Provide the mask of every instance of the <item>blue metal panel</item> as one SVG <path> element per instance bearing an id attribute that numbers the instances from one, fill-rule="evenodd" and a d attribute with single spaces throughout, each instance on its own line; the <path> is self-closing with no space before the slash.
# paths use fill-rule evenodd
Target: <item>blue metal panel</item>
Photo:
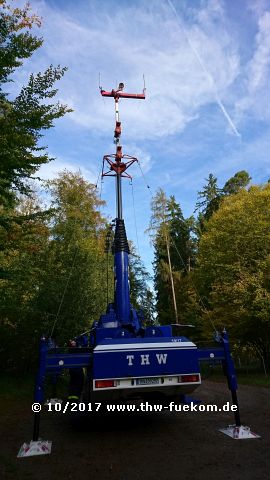
<path id="1" fill-rule="evenodd" d="M 47 354 L 46 361 L 46 369 L 50 369 L 50 370 L 62 368 L 72 368 L 85 367 L 89 366 L 92 353 L 68 353 L 60 354 L 62 353 L 54 354 Z"/>
<path id="2" fill-rule="evenodd" d="M 117 328 L 119 325 L 119 323 L 114 312 L 113 313 L 105 314 L 101 315 L 99 320 L 98 325 L 100 327 L 109 328 L 114 327 L 112 328 Z"/>
<path id="3" fill-rule="evenodd" d="M 224 371 L 227 377 L 228 385 L 228 386 L 231 391 L 232 392 L 236 392 L 237 388 L 238 388 L 237 379 L 234 363 L 232 357 L 231 357 L 229 341 L 227 332 L 224 330 L 222 334 L 223 345 L 224 349 L 225 357 L 223 364 Z"/>
<path id="4" fill-rule="evenodd" d="M 111 339 L 115 337 L 116 333 L 118 330 L 118 328 L 97 328 L 95 332 L 95 343 L 98 344 L 105 339 Z"/>
<path id="5" fill-rule="evenodd" d="M 163 325 L 158 327 L 162 332 L 164 337 L 171 337 L 172 335 L 172 329 L 171 325 Z"/>
<path id="6" fill-rule="evenodd" d="M 37 402 L 42 403 L 44 399 L 44 386 L 46 370 L 46 357 L 48 348 L 47 345 L 46 340 L 43 336 L 40 341 L 39 354 L 39 367 L 38 372 L 36 378 L 34 393 L 34 401 Z"/>
<path id="7" fill-rule="evenodd" d="M 160 327 L 154 326 L 152 327 L 147 327 L 145 330 L 145 332 L 144 336 L 147 337 L 162 337 L 164 336 L 162 331 Z"/>
<path id="8" fill-rule="evenodd" d="M 128 269 L 128 253 L 124 251 L 120 251 L 115 253 L 115 273 L 117 281 L 116 282 L 116 303 L 117 315 L 118 319 L 122 324 L 126 324 L 130 322 L 130 299 L 129 292 Z"/>
<path id="9" fill-rule="evenodd" d="M 195 346 L 190 340 L 183 336 L 181 337 L 176 337 L 166 336 L 161 338 L 159 337 L 145 337 L 127 338 L 122 340 L 121 338 L 108 339 L 104 339 L 98 344 L 101 345 L 116 345 L 120 347 L 123 344 L 130 344 L 131 349 L 133 344 L 134 345 L 142 344 L 142 348 L 144 343 L 150 344 L 148 343 L 151 342 L 151 344 L 160 343 L 164 343 L 168 342 L 172 344 L 172 345 L 176 345 L 178 344 L 181 346 L 184 342 L 188 342 L 192 343 L 193 346 Z"/>
<path id="10" fill-rule="evenodd" d="M 224 348 L 219 348 L 216 347 L 212 348 L 205 348 L 199 349 L 197 350 L 199 359 L 199 361 L 219 360 L 223 360 L 225 359 L 225 355 Z"/>
<path id="11" fill-rule="evenodd" d="M 143 345 L 138 349 L 128 349 L 124 351 L 94 351 L 93 370 L 93 376 L 98 379 L 127 377 L 171 375 L 197 373 L 200 371 L 196 348 L 174 348 L 158 347 L 151 349 L 143 349 Z"/>

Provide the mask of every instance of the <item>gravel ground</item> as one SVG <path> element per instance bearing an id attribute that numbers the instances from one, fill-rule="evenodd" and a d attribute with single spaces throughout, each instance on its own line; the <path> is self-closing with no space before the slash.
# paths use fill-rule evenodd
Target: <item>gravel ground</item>
<path id="1" fill-rule="evenodd" d="M 82 416 L 71 421 L 71 415 L 45 412 L 42 417 L 41 430 L 41 438 L 53 440 L 52 454 L 47 456 L 16 459 L 20 445 L 31 438 L 33 421 L 29 402 L 25 399 L 19 404 L 17 400 L 10 400 L 1 399 L 0 478 L 4 480 L 86 480 L 96 478 L 103 480 L 158 480 L 184 479 L 201 480 L 240 480 L 270 479 L 270 389 L 240 385 L 239 390 L 239 401 L 243 423 L 252 427 L 253 431 L 262 436 L 258 439 L 236 441 L 222 434 L 217 430 L 233 422 L 233 414 L 225 412 L 171 413 L 117 414 L 90 416 Z M 194 397 L 201 399 L 203 404 L 214 403 L 221 406 L 231 398 L 225 384 L 204 381 L 203 385 L 198 388 Z"/>

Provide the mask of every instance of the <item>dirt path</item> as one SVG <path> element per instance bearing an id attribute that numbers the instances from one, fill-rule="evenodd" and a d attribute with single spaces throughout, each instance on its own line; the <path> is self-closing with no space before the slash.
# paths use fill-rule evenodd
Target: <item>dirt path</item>
<path id="1" fill-rule="evenodd" d="M 218 429 L 232 422 L 232 413 L 163 413 L 136 415 L 111 414 L 94 420 L 90 415 L 72 426 L 69 416 L 53 413 L 45 413 L 42 418 L 41 437 L 53 440 L 52 454 L 48 456 L 16 459 L 19 448 L 23 442 L 31 438 L 32 430 L 32 417 L 29 404 L 25 399 L 19 406 L 17 401 L 1 401 L 0 478 L 4 480 L 86 480 L 90 479 L 111 480 L 172 480 L 176 479 L 185 480 L 238 480 L 242 478 L 246 480 L 270 480 L 270 389 L 246 386 L 240 386 L 239 395 L 243 423 L 251 426 L 254 431 L 262 436 L 262 439 L 235 441 L 220 433 Z M 220 406 L 231 399 L 224 384 L 206 381 L 196 392 L 196 397 L 201 399 L 203 403 L 215 403 Z"/>

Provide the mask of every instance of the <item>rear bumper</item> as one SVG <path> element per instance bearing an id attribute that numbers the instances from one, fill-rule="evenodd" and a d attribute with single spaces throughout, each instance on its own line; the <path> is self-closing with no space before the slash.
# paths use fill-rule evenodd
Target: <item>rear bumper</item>
<path id="1" fill-rule="evenodd" d="M 100 388 L 96 388 L 97 379 L 93 380 L 91 396 L 94 401 L 126 401 L 133 398 L 140 398 L 142 399 L 152 397 L 158 397 L 171 398 L 192 393 L 201 383 L 201 377 L 199 371 L 191 375 L 197 375 L 197 381 L 190 382 L 178 381 L 181 376 L 183 380 L 183 375 L 172 375 L 157 377 L 146 377 L 122 378 L 115 379 L 115 385 L 112 387 Z M 146 381 L 150 381 L 152 380 L 158 383 L 141 385 L 140 383 Z"/>

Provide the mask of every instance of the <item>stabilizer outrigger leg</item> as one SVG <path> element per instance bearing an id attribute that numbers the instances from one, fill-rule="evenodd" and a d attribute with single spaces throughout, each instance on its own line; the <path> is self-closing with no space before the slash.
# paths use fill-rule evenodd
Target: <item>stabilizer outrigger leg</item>
<path id="1" fill-rule="evenodd" d="M 237 387 L 238 389 L 236 373 L 234 363 L 231 355 L 229 342 L 228 335 L 224 328 L 220 340 L 222 342 L 224 350 L 224 359 L 222 362 L 225 374 L 227 378 L 228 383 L 228 387 L 231 392 L 232 404 L 237 407 L 234 414 L 235 423 L 219 430 L 221 432 L 229 436 L 234 439 L 251 439 L 260 438 L 260 436 L 254 433 L 250 429 L 250 427 L 242 425 L 240 415 L 237 393 Z"/>
<path id="2" fill-rule="evenodd" d="M 51 453 L 52 442 L 47 440 L 42 440 L 39 436 L 39 432 L 41 412 L 44 402 L 45 380 L 46 374 L 53 375 L 58 375 L 65 369 L 73 369 L 88 368 L 91 362 L 92 352 L 92 347 L 69 349 L 67 351 L 57 347 L 56 348 L 52 348 L 49 341 L 43 336 L 40 341 L 39 354 L 39 364 L 34 393 L 34 402 L 32 405 L 32 410 L 34 413 L 34 418 L 33 437 L 30 443 L 24 443 L 21 448 L 17 456 L 20 457 L 26 457 L 38 455 L 45 455 Z M 52 399 L 45 403 L 53 403 L 52 400 L 60 404 L 62 400 Z M 75 338 L 79 339 L 83 338 L 85 334 Z"/>
<path id="3" fill-rule="evenodd" d="M 224 373 L 227 379 L 228 387 L 231 393 L 232 401 L 232 405 L 236 406 L 234 413 L 234 419 L 235 423 L 224 428 L 218 430 L 234 439 L 242 439 L 261 438 L 256 434 L 250 431 L 250 427 L 242 425 L 240 417 L 239 402 L 238 404 L 237 389 L 238 389 L 236 372 L 233 359 L 231 355 L 229 340 L 227 332 L 224 328 L 222 334 L 215 332 L 215 341 L 221 346 L 219 347 L 198 349 L 199 361 L 221 361 L 222 363 Z"/>
<path id="4" fill-rule="evenodd" d="M 20 449 L 17 458 L 26 457 L 50 454 L 52 442 L 47 440 L 43 440 L 39 438 L 40 417 L 43 401 L 44 403 L 44 386 L 46 370 L 46 360 L 48 348 L 45 337 L 42 337 L 40 341 L 39 360 L 39 367 L 35 385 L 34 398 L 34 402 L 32 405 L 32 410 L 34 413 L 34 418 L 33 439 L 28 443 L 24 443 Z"/>

